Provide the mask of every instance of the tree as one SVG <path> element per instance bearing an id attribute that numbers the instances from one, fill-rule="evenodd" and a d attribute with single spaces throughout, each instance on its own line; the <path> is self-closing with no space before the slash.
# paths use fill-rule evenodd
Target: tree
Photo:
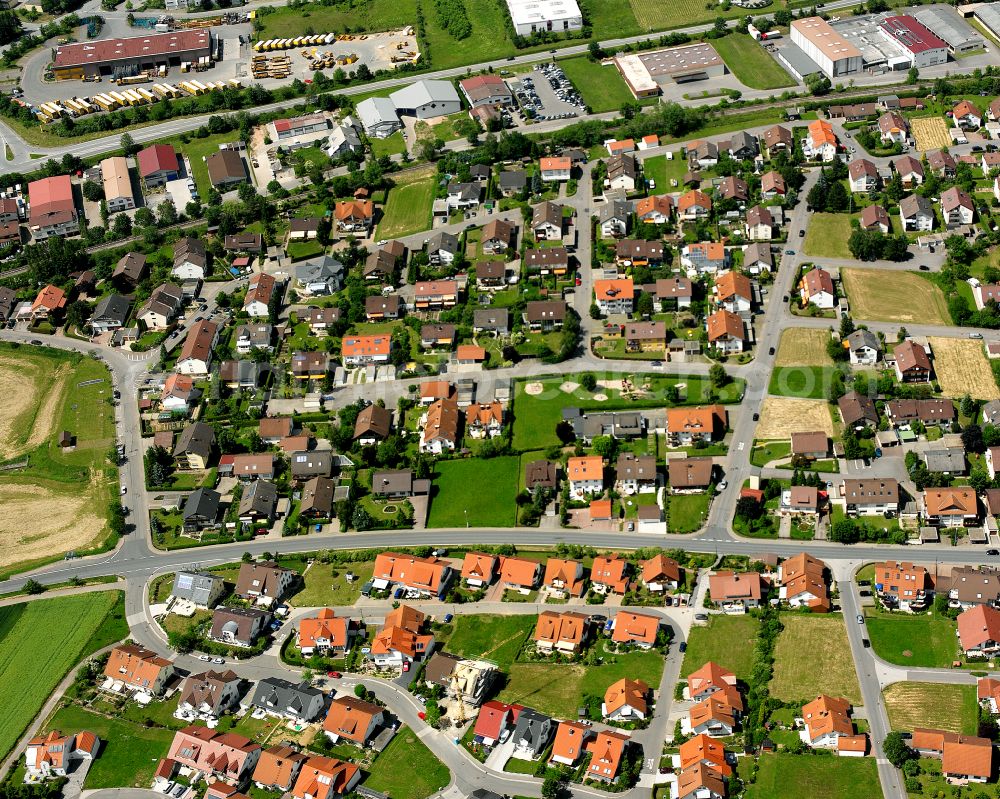
<path id="1" fill-rule="evenodd" d="M 82 193 L 85 199 L 91 202 L 98 202 L 104 198 L 103 186 L 95 181 L 85 180 L 82 186 Z"/>
<path id="2" fill-rule="evenodd" d="M 914 66 L 908 70 L 906 83 L 909 85 L 913 85 L 917 83 L 919 79 L 919 69 Z"/>
<path id="3" fill-rule="evenodd" d="M 364 700 L 367 696 L 367 690 L 363 684 L 356 685 L 354 690 L 355 696 L 359 699 Z"/>
<path id="4" fill-rule="evenodd" d="M 29 595 L 35 595 L 43 593 L 46 588 L 35 579 L 30 579 L 25 582 L 23 588 L 24 592 Z"/>
<path id="5" fill-rule="evenodd" d="M 713 388 L 719 389 L 727 385 L 731 379 L 724 367 L 720 364 L 716 364 L 711 365 L 709 372 L 709 379 Z"/>
<path id="6" fill-rule="evenodd" d="M 986 449 L 982 430 L 980 426 L 975 424 L 970 424 L 961 434 L 961 441 L 966 452 L 979 453 L 983 453 Z"/>
<path id="7" fill-rule="evenodd" d="M 373 525 L 373 520 L 366 509 L 360 505 L 356 506 L 352 515 L 352 526 L 359 531 L 366 531 L 371 529 Z"/>
<path id="8" fill-rule="evenodd" d="M 821 73 L 815 73 L 806 77 L 806 85 L 810 92 L 815 96 L 822 96 L 828 94 L 832 88 L 832 84 L 829 78 Z"/>
<path id="9" fill-rule="evenodd" d="M 585 373 L 581 376 L 580 383 L 582 388 L 589 392 L 594 392 L 597 387 L 597 381 L 595 376 L 591 373 Z"/>
<path id="10" fill-rule="evenodd" d="M 109 529 L 114 535 L 119 536 L 124 535 L 126 531 L 126 525 L 124 509 L 120 501 L 114 500 L 108 505 L 108 525 Z"/>
<path id="11" fill-rule="evenodd" d="M 140 148 L 136 143 L 130 134 L 126 132 L 120 137 L 120 146 L 126 157 L 133 157 L 138 153 Z"/>
<path id="12" fill-rule="evenodd" d="M 654 303 L 652 295 L 647 292 L 641 292 L 636 303 L 636 312 L 641 317 L 645 317 L 652 316 L 654 312 Z"/>
<path id="13" fill-rule="evenodd" d="M 829 534 L 829 539 L 835 542 L 847 544 L 857 543 L 860 537 L 857 525 L 853 519 L 847 518 L 836 520 L 832 525 Z"/>
<path id="14" fill-rule="evenodd" d="M 607 460 L 612 460 L 616 454 L 617 444 L 617 440 L 609 436 L 598 436 L 593 439 L 592 444 L 594 452 Z"/>
<path id="15" fill-rule="evenodd" d="M 883 750 L 887 759 L 897 768 L 902 767 L 906 762 L 914 757 L 914 753 L 905 742 L 900 732 L 894 731 L 888 734 L 883 742 Z"/>
<path id="16" fill-rule="evenodd" d="M 563 799 L 566 793 L 565 784 L 565 777 L 560 774 L 548 774 L 545 778 L 541 790 L 542 799 Z"/>
<path id="17" fill-rule="evenodd" d="M 15 41 L 22 35 L 23 31 L 20 21 L 16 14 L 10 11 L 4 11 L 0 13 L 0 45 L 5 45 Z"/>

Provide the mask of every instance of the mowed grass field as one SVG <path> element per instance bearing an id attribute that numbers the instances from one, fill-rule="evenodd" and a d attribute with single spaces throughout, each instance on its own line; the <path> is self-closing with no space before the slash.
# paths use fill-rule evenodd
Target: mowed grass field
<path id="1" fill-rule="evenodd" d="M 934 284 L 914 273 L 868 269 L 841 269 L 841 279 L 850 303 L 852 315 L 855 319 L 897 322 L 948 325 L 952 324 L 943 292 Z"/>
<path id="2" fill-rule="evenodd" d="M 763 90 L 790 87 L 796 84 L 787 71 L 759 44 L 747 33 L 732 33 L 714 41 L 712 45 L 738 80 L 750 88 Z"/>
<path id="3" fill-rule="evenodd" d="M 431 171 L 408 174 L 402 179 L 389 192 L 382 218 L 378 224 L 376 239 L 391 239 L 430 229 L 432 209 L 435 191 L 436 172 Z"/>
<path id="4" fill-rule="evenodd" d="M 975 734 L 978 726 L 977 713 L 976 686 L 923 683 L 907 681 L 890 685 L 882 692 L 891 728 L 898 731 L 912 731 L 916 726 L 967 734 Z"/>
<path id="5" fill-rule="evenodd" d="M 854 663 L 851 655 L 843 618 L 840 614 L 808 615 L 787 614 L 783 618 L 784 629 L 779 635 L 775 651 L 774 673 L 770 685 L 770 694 L 783 701 L 809 700 L 822 693 L 847 698 L 857 705 L 861 699 Z M 808 658 L 803 657 L 803 653 L 810 653 Z"/>
<path id="6" fill-rule="evenodd" d="M 982 342 L 976 340 L 933 337 L 929 339 L 934 359 L 934 370 L 941 387 L 942 394 L 949 397 L 957 397 L 969 393 L 975 400 L 990 400 L 1000 398 L 1000 389 L 993 378 L 991 367 L 985 354 Z"/>
<path id="7" fill-rule="evenodd" d="M 378 755 L 363 783 L 368 788 L 388 795 L 395 799 L 423 799 L 443 789 L 450 781 L 450 771 L 427 747 L 412 730 L 403 726 L 382 753 Z"/>
<path id="8" fill-rule="evenodd" d="M 756 780 L 745 792 L 747 799 L 835 799 L 880 799 L 882 795 L 875 759 L 870 757 L 858 758 L 805 756 L 789 754 L 764 754 L 758 760 L 759 769 Z"/>
<path id="9" fill-rule="evenodd" d="M 708 661 L 713 661 L 736 674 L 739 679 L 747 680 L 753 665 L 753 649 L 759 630 L 759 621 L 751 615 L 735 616 L 727 616 L 712 614 L 707 625 L 691 627 L 681 673 L 681 677 L 685 677 L 700 668 Z"/>
<path id="10" fill-rule="evenodd" d="M 829 332 L 825 330 L 806 328 L 789 328 L 782 331 L 775 361 L 775 367 L 796 366 L 832 366 L 833 362 L 827 352 L 826 346 L 830 338 Z"/>
<path id="11" fill-rule="evenodd" d="M 591 61 L 585 56 L 578 56 L 558 61 L 559 65 L 580 93 L 585 104 L 591 107 L 592 111 L 598 113 L 617 110 L 625 103 L 634 100 L 633 96 L 615 66 L 610 63 L 606 65 Z"/>
<path id="12" fill-rule="evenodd" d="M 506 670 L 513 662 L 525 640 L 532 633 L 537 622 L 537 617 L 532 615 L 460 615 L 455 618 L 455 629 L 447 644 L 447 650 L 454 654 L 469 658 L 484 658 L 497 663 L 501 670 Z"/>
<path id="13" fill-rule="evenodd" d="M 808 256 L 834 258 L 852 258 L 847 243 L 852 231 L 851 224 L 852 216 L 847 214 L 831 213 L 812 213 L 809 218 L 806 236 L 803 243 L 802 252 Z"/>
<path id="14" fill-rule="evenodd" d="M 518 459 L 515 455 L 490 459 L 473 459 L 441 461 L 436 466 L 427 524 L 429 528 L 456 527 L 513 527 L 516 520 L 516 507 L 515 500 L 518 488 Z"/>
<path id="15" fill-rule="evenodd" d="M 68 596 L 11 605 L 0 608 L 0 757 L 6 756 L 30 722 L 35 718 L 57 685 L 84 656 L 127 635 L 125 619 L 110 618 L 121 592 L 109 591 Z"/>
<path id="16" fill-rule="evenodd" d="M 771 395 L 808 399 L 825 399 L 828 395 L 828 388 L 832 381 L 836 368 L 827 366 L 788 366 L 777 367 L 772 371 L 768 390 Z"/>
<path id="17" fill-rule="evenodd" d="M 878 656 L 890 663 L 913 667 L 949 667 L 958 656 L 956 632 L 957 626 L 955 622 L 936 613 L 931 615 L 924 614 L 916 615 L 870 615 L 865 619 L 873 649 Z"/>
<path id="18" fill-rule="evenodd" d="M 608 686 L 625 677 L 642 680 L 655 689 L 659 684 L 664 662 L 662 654 L 656 651 L 644 652 L 637 651 L 626 654 L 614 654 L 602 651 L 603 663 L 599 666 L 586 666 L 574 663 L 513 663 L 510 667 L 506 684 L 498 697 L 499 701 L 521 704 L 560 718 L 575 718 L 584 696 L 603 697 Z"/>
<path id="19" fill-rule="evenodd" d="M 631 0 L 631 7 L 634 17 L 641 31 L 655 31 L 712 21 L 717 17 L 730 18 L 745 15 L 747 10 L 733 6 L 728 10 L 715 6 L 707 8 L 705 4 L 696 0 L 675 0 L 671 2 L 661 2 L 657 0 Z M 598 32 L 595 25 L 595 35 Z"/>

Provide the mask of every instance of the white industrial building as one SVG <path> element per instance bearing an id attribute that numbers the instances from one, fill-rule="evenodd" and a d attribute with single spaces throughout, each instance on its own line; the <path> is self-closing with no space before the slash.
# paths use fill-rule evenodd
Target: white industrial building
<path id="1" fill-rule="evenodd" d="M 974 16 L 986 30 L 994 36 L 1000 39 L 1000 8 L 994 3 L 983 3 L 977 5 L 973 12 Z"/>
<path id="2" fill-rule="evenodd" d="M 614 63 L 634 96 L 640 98 L 659 95 L 661 86 L 673 83 L 683 83 L 723 76 L 726 72 L 725 64 L 714 48 L 709 43 L 697 43 L 678 47 L 639 53 L 628 53 L 615 56 Z"/>
<path id="3" fill-rule="evenodd" d="M 539 31 L 552 31 L 556 32 L 580 30 L 583 26 L 583 18 L 576 0 L 506 0 L 516 35 L 527 36 Z"/>
<path id="4" fill-rule="evenodd" d="M 887 16 L 879 25 L 880 32 L 887 44 L 902 51 L 899 55 L 888 59 L 888 66 L 895 67 L 894 60 L 906 59 L 905 69 L 911 66 L 922 68 L 947 63 L 949 55 L 949 49 L 947 43 L 912 16 L 907 15 Z"/>
<path id="5" fill-rule="evenodd" d="M 461 100 L 452 82 L 445 80 L 422 80 L 393 92 L 389 97 L 400 116 L 415 116 L 418 120 L 453 114 L 463 110 Z"/>
<path id="6" fill-rule="evenodd" d="M 864 65 L 861 51 L 840 34 L 827 22 L 818 16 L 793 21 L 791 25 L 791 41 L 799 48 L 832 80 L 844 75 L 850 75 L 861 71 Z"/>
<path id="7" fill-rule="evenodd" d="M 918 21 L 946 42 L 952 55 L 956 55 L 983 48 L 985 43 L 982 37 L 951 8 L 936 6 L 932 6 L 925 9 L 921 9 L 914 14 Z"/>
<path id="8" fill-rule="evenodd" d="M 368 136 L 376 138 L 386 138 L 403 127 L 394 104 L 391 99 L 384 97 L 373 97 L 364 100 L 357 104 L 356 111 L 359 120 Z"/>

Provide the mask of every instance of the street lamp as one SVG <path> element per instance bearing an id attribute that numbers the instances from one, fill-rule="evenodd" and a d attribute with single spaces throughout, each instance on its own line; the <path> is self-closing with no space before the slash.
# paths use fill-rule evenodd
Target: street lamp
<path id="1" fill-rule="evenodd" d="M 468 513 L 467 508 L 463 509 L 465 516 L 466 523 L 466 527 L 469 528 Z"/>

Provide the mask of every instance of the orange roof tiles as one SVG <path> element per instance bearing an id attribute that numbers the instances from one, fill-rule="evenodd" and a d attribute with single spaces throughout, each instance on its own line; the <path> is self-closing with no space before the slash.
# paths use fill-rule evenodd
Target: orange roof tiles
<path id="1" fill-rule="evenodd" d="M 324 608 L 314 617 L 302 618 L 299 624 L 298 642 L 299 648 L 316 648 L 317 640 L 326 641 L 330 647 L 345 647 L 348 639 L 349 619 L 345 617 L 337 617 L 332 609 Z"/>
<path id="2" fill-rule="evenodd" d="M 533 635 L 533 640 L 540 643 L 548 643 L 554 646 L 562 644 L 567 644 L 577 647 L 582 643 L 586 635 L 588 616 L 573 612 L 559 613 L 552 611 L 544 611 L 539 615 Z"/>
<path id="3" fill-rule="evenodd" d="M 612 279 L 600 279 L 594 281 L 594 290 L 597 301 L 611 301 L 619 299 L 623 297 L 628 298 L 634 297 L 635 292 L 632 278 L 616 278 Z"/>
<path id="4" fill-rule="evenodd" d="M 628 678 L 622 678 L 608 687 L 604 697 L 604 712 L 607 717 L 623 707 L 629 706 L 645 716 L 648 710 L 647 698 L 651 692 L 648 684 L 641 680 L 632 680 Z"/>
<path id="5" fill-rule="evenodd" d="M 501 581 L 505 583 L 529 588 L 533 587 L 537 582 L 540 566 L 539 562 L 513 557 L 502 557 L 500 564 Z"/>
<path id="6" fill-rule="evenodd" d="M 581 456 L 569 458 L 567 465 L 567 476 L 571 481 L 594 480 L 603 480 L 603 459 L 599 456 Z"/>
<path id="7" fill-rule="evenodd" d="M 661 620 L 659 616 L 646 615 L 628 611 L 619 611 L 614 618 L 614 626 L 612 636 L 612 640 L 617 643 L 641 643 L 653 645 L 655 642 Z"/>
<path id="8" fill-rule="evenodd" d="M 575 764 L 584 753 L 586 741 L 590 734 L 590 729 L 585 725 L 579 722 L 561 721 L 557 728 L 552 748 L 551 758 Z"/>

